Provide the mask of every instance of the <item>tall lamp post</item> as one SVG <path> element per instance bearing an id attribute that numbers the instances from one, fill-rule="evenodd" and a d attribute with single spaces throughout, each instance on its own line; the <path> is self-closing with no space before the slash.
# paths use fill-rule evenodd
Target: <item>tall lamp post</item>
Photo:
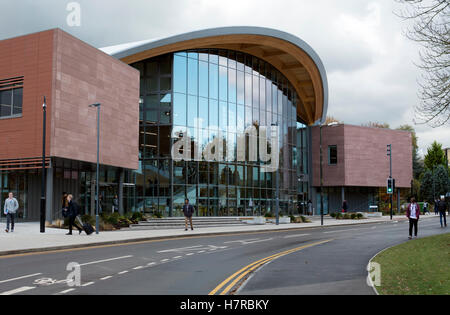
<path id="1" fill-rule="evenodd" d="M 97 156 L 96 175 L 96 234 L 99 234 L 99 145 L 100 125 L 100 108 L 101 104 L 99 103 L 95 103 L 97 104 L 92 104 L 88 106 L 92 108 L 97 108 Z"/>
<path id="2" fill-rule="evenodd" d="M 323 215 L 323 162 L 322 143 L 322 130 L 323 124 L 320 124 L 319 131 L 320 136 L 319 141 L 320 145 L 320 203 L 321 211 L 320 209 L 321 221 L 321 225 L 322 227 L 324 223 L 323 220 L 324 220 Z"/>
<path id="3" fill-rule="evenodd" d="M 276 200 L 275 209 L 276 221 L 276 225 L 279 225 L 279 177 L 279 168 L 276 168 L 274 171 L 276 187 Z M 270 125 L 273 127 L 278 127 L 278 123 L 274 123 Z M 277 141 L 279 141 L 279 138 L 277 137 Z M 277 132 L 277 136 L 278 136 L 278 130 Z"/>
<path id="4" fill-rule="evenodd" d="M 43 110 L 43 140 L 42 167 L 42 173 L 41 192 L 40 215 L 40 231 L 41 233 L 45 233 L 45 224 L 46 200 L 45 193 L 46 177 L 45 158 L 46 136 L 46 109 L 47 107 L 46 102 L 46 98 L 44 95 L 44 101 L 42 106 Z"/>
<path id="5" fill-rule="evenodd" d="M 319 126 L 320 136 L 319 140 L 320 146 L 320 204 L 321 208 L 320 212 L 321 218 L 321 226 L 325 225 L 324 224 L 323 202 L 323 162 L 322 141 L 322 128 L 324 124 L 321 123 Z M 325 126 L 331 127 L 335 127 L 339 125 L 339 123 L 335 122 L 331 122 L 333 123 L 326 124 Z"/>

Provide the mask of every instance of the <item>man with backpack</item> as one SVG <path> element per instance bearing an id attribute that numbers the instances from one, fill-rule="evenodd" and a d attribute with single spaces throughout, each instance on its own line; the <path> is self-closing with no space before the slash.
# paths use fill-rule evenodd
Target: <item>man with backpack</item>
<path id="1" fill-rule="evenodd" d="M 443 226 L 447 227 L 446 216 L 446 212 L 448 209 L 447 204 L 445 201 L 445 196 L 441 196 L 441 200 L 437 203 L 437 209 L 439 212 L 440 216 L 440 220 L 441 228 L 445 227 Z"/>

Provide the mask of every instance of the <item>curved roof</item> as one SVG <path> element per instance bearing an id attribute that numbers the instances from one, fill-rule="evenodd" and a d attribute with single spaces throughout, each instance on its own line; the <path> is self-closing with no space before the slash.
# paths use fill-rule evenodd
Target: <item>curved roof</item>
<path id="1" fill-rule="evenodd" d="M 294 87 L 301 100 L 301 104 L 298 104 L 297 111 L 299 117 L 310 126 L 318 121 L 325 122 L 328 105 L 328 83 L 325 69 L 319 57 L 309 45 L 299 38 L 288 33 L 272 29 L 257 27 L 224 27 L 191 32 L 162 39 L 150 40 L 104 48 L 103 51 L 129 64 L 160 55 L 183 50 L 204 48 L 227 49 L 241 51 L 257 57 L 271 64 L 281 72 L 290 82 Z"/>

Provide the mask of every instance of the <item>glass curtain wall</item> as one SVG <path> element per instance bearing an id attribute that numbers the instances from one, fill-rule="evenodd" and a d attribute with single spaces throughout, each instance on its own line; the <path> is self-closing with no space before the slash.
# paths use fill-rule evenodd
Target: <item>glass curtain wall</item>
<path id="1" fill-rule="evenodd" d="M 135 178 L 136 207 L 147 212 L 159 212 L 165 216 L 182 216 L 181 208 L 186 197 L 195 205 L 197 216 L 230 216 L 261 215 L 274 210 L 276 193 L 276 178 L 273 173 L 262 172 L 262 161 L 251 161 L 247 151 L 245 161 L 239 162 L 236 155 L 237 138 L 248 128 L 254 126 L 258 131 L 261 126 L 277 125 L 279 129 L 279 192 L 281 214 L 297 213 L 298 171 L 300 158 L 297 141 L 297 117 L 296 106 L 299 101 L 294 89 L 283 75 L 269 64 L 253 56 L 240 52 L 225 50 L 200 49 L 173 53 L 132 64 L 141 74 L 140 135 L 140 169 L 132 173 Z M 225 160 L 216 162 L 196 161 L 172 161 L 171 156 L 171 146 L 183 132 L 190 137 L 192 152 L 197 148 L 201 152 L 220 136 L 223 142 Z"/>

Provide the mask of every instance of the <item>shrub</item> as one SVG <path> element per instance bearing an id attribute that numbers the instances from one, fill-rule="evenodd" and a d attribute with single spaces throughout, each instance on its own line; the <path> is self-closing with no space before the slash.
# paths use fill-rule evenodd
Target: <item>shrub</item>
<path id="1" fill-rule="evenodd" d="M 332 213 L 329 215 L 333 218 L 335 218 L 336 217 L 336 213 Z"/>
<path id="2" fill-rule="evenodd" d="M 361 213 L 357 213 L 356 217 L 357 215 L 357 219 L 361 219 L 365 216 Z"/>
<path id="3" fill-rule="evenodd" d="M 336 212 L 336 219 L 342 219 L 342 214 L 338 212 L 337 214 Z"/>
<path id="4" fill-rule="evenodd" d="M 357 215 L 354 213 L 351 214 L 351 218 L 352 220 L 356 219 Z"/>
<path id="5" fill-rule="evenodd" d="M 273 217 L 272 213 L 270 212 L 266 212 L 265 216 L 266 218 L 270 218 Z"/>

